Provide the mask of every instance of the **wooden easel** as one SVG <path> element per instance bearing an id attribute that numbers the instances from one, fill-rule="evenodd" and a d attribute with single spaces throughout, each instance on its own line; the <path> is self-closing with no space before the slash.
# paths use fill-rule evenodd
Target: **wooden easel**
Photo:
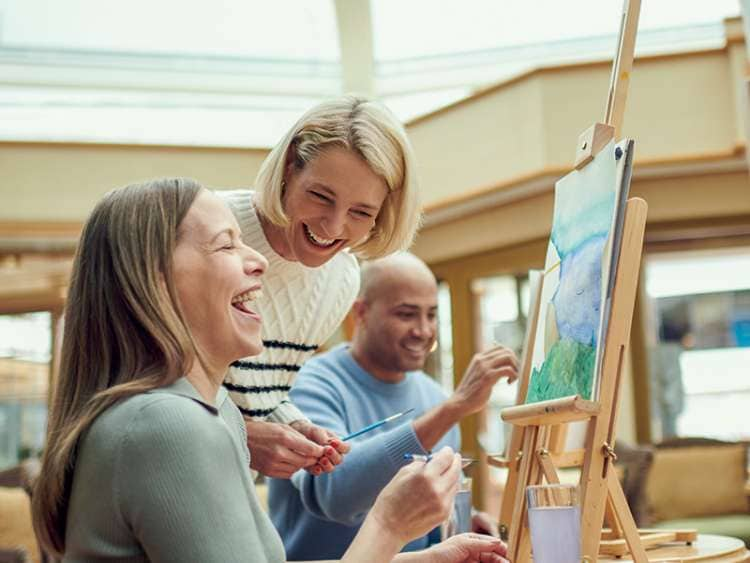
<path id="1" fill-rule="evenodd" d="M 628 344 L 638 278 L 647 207 L 643 200 L 634 197 L 628 201 L 612 301 L 611 320 L 608 328 L 598 401 L 588 401 L 576 396 L 507 408 L 502 413 L 503 420 L 513 424 L 521 442 L 519 454 L 508 466 L 514 476 L 515 487 L 507 487 L 503 502 L 511 504 L 509 521 L 501 518 L 501 523 L 509 522 L 509 558 L 514 563 L 530 561 L 530 542 L 524 493 L 526 486 L 543 483 L 559 483 L 557 468 L 581 466 L 581 552 L 584 560 L 595 561 L 599 555 L 619 557 L 629 554 L 636 563 L 649 561 L 645 549 L 668 542 L 694 542 L 698 536 L 694 530 L 669 531 L 637 529 L 613 466 L 616 457 L 613 450 L 623 361 Z M 575 421 L 588 421 L 588 431 L 583 451 L 564 452 L 560 449 L 554 454 L 550 448 L 555 444 L 554 429 Z M 610 529 L 603 529 L 602 523 L 606 520 Z"/>
<path id="2" fill-rule="evenodd" d="M 523 426 L 513 426 L 505 454 L 487 454 L 487 461 L 489 465 L 507 470 L 504 492 L 502 496 L 501 508 L 499 520 L 499 529 L 501 538 L 507 541 L 512 519 L 515 491 L 518 485 L 518 471 L 520 464 L 521 449 L 523 437 Z M 539 305 L 543 280 L 541 276 L 542 272 L 536 271 L 539 277 L 530 283 L 530 296 L 526 330 L 518 380 L 518 386 L 516 398 L 516 405 L 524 404 L 526 399 L 532 362 L 533 342 L 539 315 Z M 530 271 L 530 280 L 534 271 Z"/>
<path id="3" fill-rule="evenodd" d="M 611 319 L 607 334 L 598 401 L 588 401 L 576 396 L 507 408 L 502 413 L 502 419 L 521 428 L 522 444 L 510 523 L 509 556 L 513 563 L 528 561 L 530 557 L 530 538 L 526 520 L 525 488 L 529 485 L 559 482 L 553 457 L 550 453 L 551 427 L 585 419 L 589 422 L 581 473 L 581 519 L 582 555 L 592 561 L 596 560 L 602 538 L 602 524 L 607 509 L 607 519 L 612 528 L 610 541 L 626 544 L 635 561 L 647 561 L 644 548 L 613 467 L 613 448 L 622 363 L 629 337 L 645 224 L 647 206 L 643 200 L 630 199 L 627 206 L 622 245 L 614 289 Z"/>
<path id="4" fill-rule="evenodd" d="M 624 0 L 617 50 L 612 69 L 604 123 L 596 123 L 579 136 L 574 166 L 581 170 L 611 139 L 620 134 L 633 59 L 636 32 L 641 0 Z M 513 425 L 506 455 L 488 454 L 488 464 L 508 470 L 499 521 L 501 534 L 506 540 L 513 520 L 524 433 L 524 425 Z M 583 464 L 583 450 L 564 452 L 566 433 L 565 425 L 555 425 L 547 430 L 545 457 L 558 468 L 579 467 Z M 531 298 L 532 309 L 529 311 L 526 344 L 522 361 L 516 405 L 525 403 L 530 374 L 533 343 L 529 337 L 529 331 L 533 336 L 538 319 L 538 304 L 541 282 L 539 292 Z"/>
<path id="5" fill-rule="evenodd" d="M 530 537 L 527 524 L 525 490 L 528 485 L 559 482 L 556 469 L 560 467 L 581 467 L 581 553 L 584 561 L 596 561 L 600 553 L 617 557 L 629 554 L 637 563 L 649 561 L 644 548 L 669 541 L 693 542 L 697 537 L 694 531 L 656 533 L 648 531 L 639 534 L 613 467 L 615 432 L 622 366 L 629 339 L 648 207 L 642 199 L 628 199 L 612 298 L 611 318 L 607 333 L 597 401 L 591 401 L 575 396 L 507 408 L 502 413 L 502 419 L 514 425 L 507 456 L 490 458 L 491 465 L 507 467 L 509 471 L 500 517 L 501 528 L 507 529 L 509 538 L 508 557 L 514 563 L 521 563 L 530 560 Z M 596 123 L 579 136 L 575 165 L 576 170 L 583 168 L 613 139 L 620 135 L 633 56 L 641 0 L 624 0 L 617 53 L 613 65 L 604 123 Z M 577 421 L 588 421 L 588 427 L 584 450 L 564 452 L 565 425 Z M 524 359 L 519 390 L 519 403 L 524 400 L 528 386 L 531 353 L 526 353 Z M 602 529 L 605 518 L 611 529 Z M 535 325 L 539 310 L 533 312 Z"/>

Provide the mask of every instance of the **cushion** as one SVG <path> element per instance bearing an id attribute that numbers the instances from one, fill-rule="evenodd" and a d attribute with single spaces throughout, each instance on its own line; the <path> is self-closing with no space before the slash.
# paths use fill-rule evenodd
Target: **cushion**
<path id="1" fill-rule="evenodd" d="M 618 442 L 615 448 L 617 459 L 615 463 L 615 468 L 625 496 L 633 517 L 637 526 L 644 527 L 649 524 L 649 514 L 645 489 L 653 458 L 653 448 L 649 446 L 632 446 Z"/>
<path id="2" fill-rule="evenodd" d="M 705 516 L 748 513 L 748 503 L 745 494 L 747 448 L 744 444 L 720 444 L 670 448 L 660 448 L 655 451 L 646 489 L 651 511 L 656 521 Z"/>
<path id="3" fill-rule="evenodd" d="M 30 561 L 39 561 L 37 545 L 32 526 L 31 518 L 30 499 L 23 489 L 15 487 L 0 487 L 0 548 L 12 549 L 22 547 L 28 555 Z"/>

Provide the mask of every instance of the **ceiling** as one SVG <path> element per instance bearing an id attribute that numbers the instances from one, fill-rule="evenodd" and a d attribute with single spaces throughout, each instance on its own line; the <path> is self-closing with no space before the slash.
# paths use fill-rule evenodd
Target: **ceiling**
<path id="1" fill-rule="evenodd" d="M 456 2 L 425 0 L 218 0 L 211 2 L 184 0 L 0 0 L 0 140 L 256 147 L 270 147 L 304 110 L 322 99 L 353 90 L 382 99 L 404 120 L 422 115 L 509 76 L 539 66 L 612 57 L 622 9 L 622 0 L 531 1 L 467 0 Z M 637 51 L 647 53 L 720 46 L 724 39 L 721 19 L 739 14 L 738 0 L 703 2 L 643 1 Z"/>

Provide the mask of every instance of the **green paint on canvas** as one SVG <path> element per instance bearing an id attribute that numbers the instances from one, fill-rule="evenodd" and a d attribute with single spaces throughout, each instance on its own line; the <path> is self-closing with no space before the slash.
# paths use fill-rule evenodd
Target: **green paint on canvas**
<path id="1" fill-rule="evenodd" d="M 535 402 L 553 397 L 562 397 L 574 395 L 579 395 L 585 398 L 589 398 L 591 393 L 596 351 L 594 347 L 585 345 L 570 339 L 565 338 L 556 342 L 551 348 L 540 370 L 533 368 L 526 402 Z"/>

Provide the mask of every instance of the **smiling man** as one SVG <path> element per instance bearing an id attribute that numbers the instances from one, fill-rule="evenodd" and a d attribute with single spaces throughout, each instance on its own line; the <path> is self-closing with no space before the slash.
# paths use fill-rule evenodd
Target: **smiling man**
<path id="1" fill-rule="evenodd" d="M 395 413 L 415 409 L 411 414 L 352 440 L 352 448 L 345 461 L 332 473 L 317 475 L 299 471 L 289 480 L 271 479 L 269 493 L 271 517 L 283 539 L 289 560 L 339 559 L 351 542 L 379 492 L 406 461 L 404 453 L 426 454 L 445 445 L 460 450 L 459 419 L 483 409 L 488 400 L 493 386 L 500 378 L 516 379 L 517 367 L 514 354 L 502 346 L 474 356 L 456 391 L 448 398 L 439 386 L 421 370 L 435 342 L 437 329 L 437 285 L 433 274 L 423 262 L 411 254 L 398 253 L 363 265 L 360 294 L 354 304 L 355 332 L 351 344 L 341 345 L 305 363 L 290 394 L 293 401 L 312 422 L 344 436 Z M 495 532 L 494 526 L 484 514 L 475 517 L 475 531 Z M 412 542 L 405 549 L 421 549 L 438 539 L 429 535 Z"/>

